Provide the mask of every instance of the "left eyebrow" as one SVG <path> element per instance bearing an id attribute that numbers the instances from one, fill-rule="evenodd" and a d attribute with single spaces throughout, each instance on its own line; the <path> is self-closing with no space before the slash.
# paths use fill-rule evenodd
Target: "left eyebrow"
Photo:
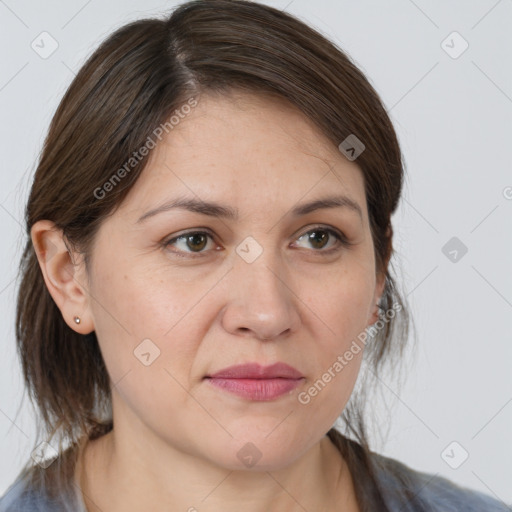
<path id="1" fill-rule="evenodd" d="M 160 213 L 174 209 L 184 209 L 192 212 L 214 217 L 235 220 L 239 219 L 239 213 L 237 209 L 232 207 L 214 202 L 203 201 L 193 198 L 180 197 L 169 201 L 143 214 L 135 223 L 141 223 L 147 219 Z M 329 196 L 298 205 L 292 209 L 291 214 L 296 217 L 304 215 L 320 209 L 345 208 L 349 209 L 357 213 L 362 218 L 363 217 L 362 210 L 358 203 L 346 195 L 339 196 Z"/>
<path id="2" fill-rule="evenodd" d="M 363 217 L 362 210 L 358 203 L 346 195 L 341 195 L 339 196 L 331 196 L 314 200 L 313 201 L 296 206 L 292 211 L 292 216 L 298 216 L 305 215 L 311 212 L 319 209 L 340 208 L 347 208 L 357 213 L 362 218 Z"/>

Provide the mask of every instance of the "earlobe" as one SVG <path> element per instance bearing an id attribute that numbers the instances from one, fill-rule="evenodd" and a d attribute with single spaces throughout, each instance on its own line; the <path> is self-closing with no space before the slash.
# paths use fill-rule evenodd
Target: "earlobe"
<path id="1" fill-rule="evenodd" d="M 35 223 L 31 229 L 31 238 L 43 276 L 47 288 L 68 326 L 80 334 L 88 334 L 94 330 L 93 320 L 89 308 L 89 295 L 86 285 L 86 279 L 85 270 L 79 261 L 79 255 L 67 247 L 65 238 L 62 232 L 52 221 L 42 220 Z M 75 317 L 80 318 L 80 322 L 76 322 Z"/>
<path id="2" fill-rule="evenodd" d="M 373 309 L 373 311 L 367 326 L 370 326 L 374 324 L 378 321 L 379 317 L 379 308 L 377 304 L 378 303 L 376 303 Z"/>

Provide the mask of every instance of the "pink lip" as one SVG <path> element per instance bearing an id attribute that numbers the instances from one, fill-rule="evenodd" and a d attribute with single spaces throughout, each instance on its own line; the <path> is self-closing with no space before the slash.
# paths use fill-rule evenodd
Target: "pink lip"
<path id="1" fill-rule="evenodd" d="M 294 368 L 284 363 L 278 363 L 264 367 L 256 363 L 251 363 L 247 364 L 239 365 L 229 367 L 206 377 L 211 384 L 230 392 L 251 400 L 264 401 L 271 400 L 291 391 L 300 384 L 303 378 L 302 374 Z"/>
<path id="2" fill-rule="evenodd" d="M 279 362 L 269 366 L 262 366 L 257 363 L 251 363 L 231 366 L 207 376 L 213 378 L 217 378 L 250 379 L 272 379 L 276 378 L 299 379 L 304 376 L 296 369 L 284 363 Z"/>

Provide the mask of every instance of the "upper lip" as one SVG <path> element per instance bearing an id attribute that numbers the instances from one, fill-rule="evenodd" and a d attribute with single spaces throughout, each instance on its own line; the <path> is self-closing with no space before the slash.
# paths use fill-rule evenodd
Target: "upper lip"
<path id="1" fill-rule="evenodd" d="M 299 379 L 303 377 L 303 376 L 298 370 L 291 366 L 281 362 L 280 362 L 267 366 L 263 366 L 257 363 L 250 363 L 231 366 L 223 369 L 217 372 L 206 376 L 212 378 L 252 379 L 267 379 L 276 378 Z"/>

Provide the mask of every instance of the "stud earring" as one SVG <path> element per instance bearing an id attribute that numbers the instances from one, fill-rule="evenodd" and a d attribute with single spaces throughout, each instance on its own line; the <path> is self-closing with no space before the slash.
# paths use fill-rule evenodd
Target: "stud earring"
<path id="1" fill-rule="evenodd" d="M 76 317 L 75 315 L 74 320 L 76 324 L 80 324 L 81 320 L 77 315 Z"/>

